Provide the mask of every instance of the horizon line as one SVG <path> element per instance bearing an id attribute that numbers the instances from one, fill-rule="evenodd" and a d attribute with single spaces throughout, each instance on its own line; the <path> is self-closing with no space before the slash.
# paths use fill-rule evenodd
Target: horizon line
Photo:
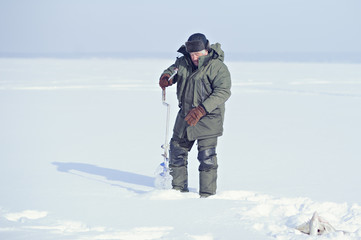
<path id="1" fill-rule="evenodd" d="M 315 52 L 299 52 L 234 52 L 226 53 L 226 61 L 249 61 L 260 62 L 264 61 L 273 62 L 319 62 L 342 63 L 361 63 L 361 52 Z M 182 55 L 174 52 L 127 52 L 122 52 L 0 52 L 0 58 L 56 58 L 63 59 L 105 58 L 128 59 L 137 59 L 141 58 L 150 59 L 163 59 L 174 58 Z"/>

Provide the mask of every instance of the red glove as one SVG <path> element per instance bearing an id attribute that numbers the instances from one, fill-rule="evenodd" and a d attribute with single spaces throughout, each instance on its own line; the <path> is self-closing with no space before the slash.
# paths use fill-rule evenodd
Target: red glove
<path id="1" fill-rule="evenodd" d="M 160 78 L 159 83 L 160 87 L 164 90 L 167 87 L 172 85 L 173 84 L 172 79 L 168 81 L 168 80 L 170 76 L 169 74 L 163 74 Z"/>
<path id="2" fill-rule="evenodd" d="M 202 117 L 206 115 L 206 112 L 202 106 L 198 106 L 198 107 L 191 109 L 185 118 L 185 121 L 191 126 L 195 126 Z"/>

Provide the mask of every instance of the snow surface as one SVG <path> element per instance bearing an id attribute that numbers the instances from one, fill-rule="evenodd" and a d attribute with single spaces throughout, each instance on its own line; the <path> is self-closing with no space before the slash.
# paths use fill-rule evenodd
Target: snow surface
<path id="1" fill-rule="evenodd" d="M 162 149 L 166 109 L 162 104 L 158 78 L 163 69 L 171 64 L 173 60 L 115 59 L 0 59 L 0 239 L 182 239 L 208 240 L 225 239 L 361 239 L 361 153 L 360 146 L 361 126 L 361 64 L 299 63 L 262 63 L 228 62 L 233 82 L 232 95 L 226 106 L 225 134 L 219 140 L 218 154 L 219 162 L 218 195 L 205 199 L 199 199 L 196 148 L 191 151 L 189 166 L 190 193 L 181 193 L 170 190 L 158 190 L 154 188 L 154 171 L 162 161 Z M 309 219 L 315 210 L 334 227 L 340 231 L 317 237 L 310 237 L 294 229 Z M 167 98 L 171 105 L 171 120 L 173 124 L 177 109 L 174 87 L 167 89 Z"/>

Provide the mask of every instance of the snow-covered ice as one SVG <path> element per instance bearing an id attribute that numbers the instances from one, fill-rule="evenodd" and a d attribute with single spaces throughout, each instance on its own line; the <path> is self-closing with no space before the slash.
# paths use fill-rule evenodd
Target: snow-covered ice
<path id="1" fill-rule="evenodd" d="M 232 95 L 226 106 L 225 134 L 219 140 L 218 154 L 219 164 L 218 194 L 206 199 L 199 199 L 196 148 L 191 151 L 189 165 L 190 193 L 154 189 L 154 174 L 158 165 L 163 161 L 161 145 L 164 139 L 166 110 L 161 101 L 161 91 L 158 85 L 159 74 L 173 61 L 154 59 L 10 59 L 2 58 L 0 64 L 0 239 L 92 239 L 192 239 L 196 240 L 239 239 L 361 239 L 361 162 L 360 138 L 361 134 L 361 64 L 309 63 L 267 63 L 227 62 L 232 75 Z M 315 210 L 338 231 L 312 238 L 294 229 L 310 219 Z M 173 123 L 177 110 L 175 88 L 168 88 L 167 98 L 171 105 L 171 122 Z"/>

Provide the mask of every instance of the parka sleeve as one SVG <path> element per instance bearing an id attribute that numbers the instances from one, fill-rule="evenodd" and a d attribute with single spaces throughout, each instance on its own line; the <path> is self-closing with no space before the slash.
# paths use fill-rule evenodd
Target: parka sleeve
<path id="1" fill-rule="evenodd" d="M 222 66 L 217 72 L 211 84 L 212 89 L 213 91 L 212 92 L 207 99 L 206 98 L 202 104 L 202 105 L 205 109 L 207 113 L 210 113 L 220 105 L 226 102 L 229 98 L 231 94 L 231 78 L 230 73 L 226 65 L 224 63 Z"/>
<path id="2" fill-rule="evenodd" d="M 179 58 L 177 58 L 175 63 L 173 64 L 165 70 L 163 72 L 161 75 L 162 76 L 163 74 L 167 74 L 172 75 L 175 71 L 176 68 L 179 68 Z M 176 83 L 177 81 L 177 77 L 176 75 L 173 79 L 173 83 Z"/>

